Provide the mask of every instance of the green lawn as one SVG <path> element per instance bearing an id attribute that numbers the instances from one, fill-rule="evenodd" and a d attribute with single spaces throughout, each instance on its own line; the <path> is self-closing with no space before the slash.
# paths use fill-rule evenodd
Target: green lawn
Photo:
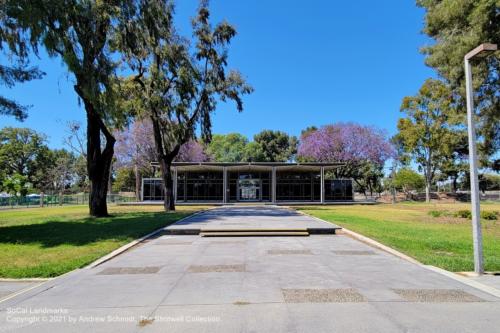
<path id="1" fill-rule="evenodd" d="M 400 251 L 426 264 L 437 266 L 452 271 L 473 271 L 472 235 L 471 222 L 467 219 L 454 217 L 453 213 L 461 209 L 467 209 L 471 207 L 466 204 L 441 204 L 403 203 L 394 205 L 384 204 L 370 206 L 364 205 L 320 207 L 302 207 L 298 209 L 317 217 L 337 224 L 371 238 Z M 500 271 L 500 221 L 488 221 L 482 220 L 483 231 L 485 268 L 489 271 Z M 487 210 L 500 212 L 500 204 L 482 204 L 482 210 Z M 443 216 L 433 217 L 429 214 L 430 210 L 444 212 Z"/>
<path id="2" fill-rule="evenodd" d="M 200 209 L 200 207 L 179 207 L 176 213 L 166 213 L 161 211 L 162 207 L 156 206 L 139 206 L 135 207 L 117 206 L 109 206 L 111 217 L 98 219 L 88 218 L 88 208 L 84 206 L 68 206 L 64 207 L 38 208 L 5 210 L 0 211 L 0 277 L 16 278 L 37 277 L 53 277 L 86 265 L 125 244 L 154 230 L 167 225 Z"/>

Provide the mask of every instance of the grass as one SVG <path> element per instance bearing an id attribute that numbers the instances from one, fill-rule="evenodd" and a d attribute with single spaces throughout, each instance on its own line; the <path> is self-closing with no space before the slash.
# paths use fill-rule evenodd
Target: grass
<path id="1" fill-rule="evenodd" d="M 384 204 L 369 206 L 364 205 L 317 207 L 303 207 L 297 208 L 317 217 L 334 223 L 369 237 L 398 250 L 416 259 L 425 264 L 437 266 L 452 271 L 473 271 L 473 253 L 471 223 L 469 219 L 457 217 L 456 214 L 459 210 L 470 209 L 469 204 L 442 204 L 402 203 L 400 204 Z M 483 220 L 482 224 L 485 267 L 486 271 L 500 271 L 500 220 Z M 500 203 L 485 203 L 480 207 L 485 211 L 500 211 Z"/>
<path id="2" fill-rule="evenodd" d="M 53 207 L 7 210 L 0 211 L 0 277 L 6 278 L 53 277 L 86 265 L 127 243 L 159 228 L 170 224 L 200 209 L 200 207 L 178 207 L 178 211 L 171 213 L 164 213 L 161 206 L 109 206 L 111 217 L 97 219 L 88 217 L 88 208 L 84 206 Z"/>

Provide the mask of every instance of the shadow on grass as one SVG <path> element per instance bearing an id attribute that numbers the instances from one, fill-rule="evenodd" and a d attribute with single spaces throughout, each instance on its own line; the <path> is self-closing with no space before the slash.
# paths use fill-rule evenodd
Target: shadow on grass
<path id="1" fill-rule="evenodd" d="M 170 224 L 189 214 L 185 213 L 143 212 L 145 213 L 136 213 L 120 214 L 112 217 L 96 219 L 92 218 L 86 218 L 73 220 L 55 221 L 48 220 L 43 223 L 0 227 L 0 244 L 27 244 L 38 243 L 45 247 L 52 247 L 64 244 L 73 245 L 83 245 L 99 241 L 114 240 L 118 241 L 137 238 L 159 228 Z"/>

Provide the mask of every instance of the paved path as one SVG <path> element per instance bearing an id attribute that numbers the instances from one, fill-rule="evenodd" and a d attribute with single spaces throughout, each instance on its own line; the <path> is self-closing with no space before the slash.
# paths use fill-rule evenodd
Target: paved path
<path id="1" fill-rule="evenodd" d="M 205 238 L 192 236 L 160 236 L 95 268 L 80 270 L 46 283 L 42 286 L 6 302 L 0 304 L 0 331 L 34 332 L 319 332 L 497 332 L 500 325 L 500 304 L 499 299 L 349 238 L 342 235 L 315 235 L 308 237 Z M 251 221 L 262 215 L 263 209 L 230 207 L 213 210 L 206 214 L 216 220 L 230 221 L 243 218 Z M 299 216 L 279 209 L 265 208 L 273 216 L 283 215 L 281 219 L 292 222 Z"/>

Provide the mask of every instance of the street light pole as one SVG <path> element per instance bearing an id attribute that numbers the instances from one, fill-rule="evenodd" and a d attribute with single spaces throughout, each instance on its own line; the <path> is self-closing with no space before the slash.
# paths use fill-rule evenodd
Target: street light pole
<path id="1" fill-rule="evenodd" d="M 465 65 L 466 88 L 467 110 L 468 136 L 469 150 L 470 172 L 471 198 L 472 228 L 474 252 L 474 270 L 476 274 L 480 275 L 484 273 L 482 234 L 480 218 L 480 207 L 479 186 L 477 161 L 476 138 L 474 119 L 473 86 L 472 75 L 472 70 L 470 60 L 476 57 L 485 55 L 488 52 L 497 51 L 497 45 L 485 43 L 479 46 L 465 55 L 464 59 Z"/>

